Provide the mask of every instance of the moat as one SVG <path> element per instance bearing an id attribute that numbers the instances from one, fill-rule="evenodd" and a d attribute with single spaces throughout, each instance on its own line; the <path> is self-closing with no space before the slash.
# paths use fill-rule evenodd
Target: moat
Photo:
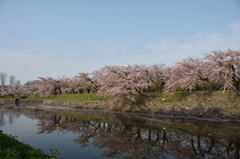
<path id="1" fill-rule="evenodd" d="M 142 115 L 95 111 L 81 110 L 73 110 L 45 109 L 33 107 L 2 107 L 0 110 L 0 128 L 5 134 L 15 136 L 22 143 L 28 144 L 34 148 L 43 150 L 43 152 L 50 155 L 54 155 L 58 158 L 63 159 L 78 159 L 82 158 L 87 159 L 123 158 L 130 159 L 148 159 L 167 158 L 172 159 L 189 158 L 207 158 L 205 159 L 215 158 L 219 159 L 224 158 L 239 158 L 240 144 L 240 122 L 228 121 L 222 122 L 171 118 L 163 117 L 151 117 Z"/>

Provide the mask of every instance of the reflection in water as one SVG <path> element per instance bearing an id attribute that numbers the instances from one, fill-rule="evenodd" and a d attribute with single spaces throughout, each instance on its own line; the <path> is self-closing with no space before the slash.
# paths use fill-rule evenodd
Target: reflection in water
<path id="1" fill-rule="evenodd" d="M 230 124 L 226 123 L 220 123 L 193 121 L 185 121 L 169 119 L 153 120 L 145 120 L 141 117 L 138 116 L 108 113 L 82 111 L 77 113 L 68 111 L 63 112 L 59 111 L 34 109 L 14 108 L 15 109 L 6 108 L 4 109 L 0 109 L 0 129 L 4 124 L 7 124 L 2 114 L 8 114 L 9 119 L 8 122 L 13 123 L 15 119 L 16 121 L 18 116 L 22 114 L 32 119 L 38 119 L 38 134 L 52 133 L 54 131 L 58 131 L 58 136 L 66 132 L 72 132 L 78 134 L 78 137 L 73 141 L 81 145 L 81 147 L 88 146 L 92 146 L 98 148 L 104 148 L 104 152 L 103 156 L 110 158 L 144 159 L 171 158 L 225 158 L 239 158 L 240 143 L 239 124 L 235 123 Z M 77 154 L 79 152 L 73 152 Z"/>
<path id="2" fill-rule="evenodd" d="M 2 113 L 0 113 L 0 127 L 5 125 L 4 116 L 4 114 Z"/>

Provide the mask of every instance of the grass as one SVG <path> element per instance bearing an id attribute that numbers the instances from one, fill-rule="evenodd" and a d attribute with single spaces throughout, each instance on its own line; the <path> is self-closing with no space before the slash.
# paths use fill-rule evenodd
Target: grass
<path id="1" fill-rule="evenodd" d="M 3 159 L 55 159 L 55 157 L 50 156 L 46 155 L 39 150 L 34 149 L 28 145 L 21 143 L 15 139 L 15 137 L 8 136 L 0 132 L 0 158 Z"/>
<path id="2" fill-rule="evenodd" d="M 21 97 L 17 96 L 13 97 L 9 96 L 6 96 L 2 98 L 0 98 L 0 100 L 14 100 L 15 98 L 19 98 L 23 101 L 38 100 L 53 100 L 70 101 L 84 101 L 82 102 L 89 101 L 106 101 L 107 99 L 103 97 L 98 96 L 94 93 L 84 93 L 80 94 L 70 94 L 54 95 L 46 97 L 41 97 L 36 95 L 32 95 L 25 98 L 21 99 Z"/>
<path id="3" fill-rule="evenodd" d="M 157 95 L 153 100 L 157 101 L 161 103 L 169 103 L 178 102 L 182 100 L 188 95 L 191 93 L 188 91 L 177 91 L 175 92 L 162 92 Z"/>
<path id="4" fill-rule="evenodd" d="M 43 105 L 61 106 L 66 107 L 77 107 L 81 108 L 98 109 L 111 109 L 111 111 L 114 107 L 113 105 L 109 104 L 109 98 L 102 97 L 98 96 L 94 93 L 85 93 L 83 94 L 66 94 L 54 96 L 46 97 L 42 98 L 43 100 Z"/>
<path id="5" fill-rule="evenodd" d="M 27 97 L 26 100 L 34 100 L 38 99 L 47 100 L 53 100 L 70 101 L 81 101 L 79 102 L 84 101 L 102 101 L 106 100 L 105 98 L 98 96 L 94 93 L 85 93 L 81 94 L 68 94 L 56 95 L 47 97 L 31 96 Z"/>
<path id="6" fill-rule="evenodd" d="M 0 99 L 1 100 L 12 100 L 16 97 L 10 96 L 5 96 L 1 98 Z"/>

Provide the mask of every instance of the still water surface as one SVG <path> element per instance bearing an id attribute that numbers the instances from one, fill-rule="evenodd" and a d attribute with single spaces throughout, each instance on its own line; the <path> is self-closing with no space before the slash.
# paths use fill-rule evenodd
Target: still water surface
<path id="1" fill-rule="evenodd" d="M 166 158 L 173 159 L 187 158 L 191 159 L 198 158 L 214 158 L 218 159 L 227 158 L 239 158 L 240 142 L 240 123 L 236 122 L 228 122 L 204 121 L 184 119 L 180 119 L 156 117 L 149 117 L 141 115 L 136 115 L 120 113 L 103 112 L 80 110 L 71 110 L 41 109 L 26 107 L 5 107 L 0 109 L 0 129 L 6 134 L 16 136 L 18 140 L 35 148 L 38 148 L 47 154 L 53 155 L 50 149 L 60 152 L 60 154 L 56 154 L 57 158 L 64 159 L 104 159 L 109 158 L 144 159 Z"/>

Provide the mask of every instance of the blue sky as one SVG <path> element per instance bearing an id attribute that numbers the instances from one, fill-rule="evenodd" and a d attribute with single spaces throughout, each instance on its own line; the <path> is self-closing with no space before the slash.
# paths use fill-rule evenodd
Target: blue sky
<path id="1" fill-rule="evenodd" d="M 24 82 L 31 80 L 36 79 L 40 76 L 51 76 L 55 78 L 65 76 L 69 77 L 81 72 L 91 72 L 106 65 L 116 65 L 139 64 L 149 65 L 156 63 L 163 63 L 168 65 L 172 65 L 178 61 L 187 57 L 201 57 L 212 50 L 240 49 L 240 0 L 200 0 L 196 1 L 190 0 L 101 0 L 40 0 L 36 1 L 30 0 L 0 0 L 0 72 L 5 72 L 9 74 L 14 74 L 19 79 Z"/>

